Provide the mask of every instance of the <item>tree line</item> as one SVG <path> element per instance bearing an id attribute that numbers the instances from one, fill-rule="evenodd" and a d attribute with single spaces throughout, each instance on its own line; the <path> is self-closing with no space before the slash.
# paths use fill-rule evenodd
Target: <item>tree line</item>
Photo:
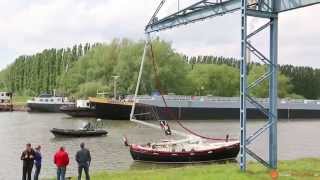
<path id="1" fill-rule="evenodd" d="M 133 94 L 135 87 L 144 45 L 144 41 L 133 41 L 126 39 L 121 40 L 115 39 L 109 43 L 96 43 L 94 44 L 76 45 L 71 48 L 57 49 L 47 49 L 39 53 L 28 56 L 26 55 L 18 57 L 15 61 L 0 73 L 0 89 L 11 91 L 20 94 L 34 96 L 44 92 L 50 92 L 55 89 L 66 95 L 80 97 L 94 96 L 98 91 L 102 91 L 112 93 L 114 75 L 120 76 L 117 83 L 119 94 Z M 191 57 L 175 52 L 169 43 L 156 38 L 152 43 L 154 52 L 154 57 L 159 74 L 155 74 L 150 47 L 148 50 L 140 88 L 140 94 L 149 94 L 160 89 L 167 93 L 190 95 L 239 96 L 239 61 L 234 58 L 229 58 L 213 56 L 203 56 Z M 309 67 L 298 67 L 290 65 L 281 65 L 279 68 L 279 97 L 303 98 L 318 99 L 320 95 L 318 91 L 320 87 L 320 70 Z M 248 81 L 252 82 L 267 70 L 267 66 L 257 63 L 250 63 L 248 77 Z M 268 93 L 268 83 L 264 82 L 250 92 L 253 96 L 260 97 L 267 97 Z"/>
<path id="2" fill-rule="evenodd" d="M 20 56 L 11 64 L 5 69 L 0 72 L 0 88 L 9 91 L 17 93 L 23 95 L 34 95 L 38 94 L 42 92 L 49 92 L 59 87 L 60 78 L 61 74 L 68 71 L 78 59 L 89 51 L 93 47 L 97 46 L 98 44 L 89 45 L 89 43 L 83 44 L 75 45 L 71 48 L 51 49 L 46 49 L 39 53 L 32 55 L 24 55 Z"/>

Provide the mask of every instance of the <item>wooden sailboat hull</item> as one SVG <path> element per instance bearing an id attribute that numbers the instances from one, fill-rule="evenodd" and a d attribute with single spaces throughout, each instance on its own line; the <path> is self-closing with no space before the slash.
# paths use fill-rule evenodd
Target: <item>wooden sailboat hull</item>
<path id="1" fill-rule="evenodd" d="M 210 149 L 201 151 L 183 152 L 166 152 L 160 151 L 146 150 L 142 148 L 141 149 L 139 145 L 134 145 L 134 144 L 130 146 L 130 152 L 133 159 L 137 161 L 142 161 L 158 163 L 196 163 L 214 161 L 218 161 L 231 159 L 235 159 L 237 157 L 240 148 L 239 143 L 237 143 L 229 146 L 227 146 L 215 149 Z"/>

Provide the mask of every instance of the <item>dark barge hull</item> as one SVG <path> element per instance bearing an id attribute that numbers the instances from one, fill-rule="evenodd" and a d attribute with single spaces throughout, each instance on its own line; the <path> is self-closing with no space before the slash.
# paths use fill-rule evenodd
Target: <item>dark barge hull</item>
<path id="1" fill-rule="evenodd" d="M 239 112 L 240 112 L 239 108 L 188 108 L 184 107 L 180 108 L 176 107 L 171 107 L 167 109 L 163 107 L 154 107 L 160 119 L 167 120 L 177 119 L 186 120 L 199 120 L 222 119 L 239 119 Z M 278 109 L 278 119 L 313 119 L 320 118 L 320 110 L 304 109 Z M 251 119 L 261 119 L 266 117 L 262 112 L 257 109 L 252 109 L 248 108 L 247 111 L 247 117 Z"/>
<path id="2" fill-rule="evenodd" d="M 130 104 L 115 103 L 109 102 L 104 102 L 90 101 L 91 105 L 95 107 L 96 117 L 97 118 L 115 120 L 129 120 L 132 107 L 132 105 Z M 136 119 L 143 120 L 150 119 L 149 115 L 151 114 L 150 111 L 150 106 L 147 106 L 136 104 L 135 109 L 135 117 Z"/>
<path id="3" fill-rule="evenodd" d="M 61 113 L 60 108 L 66 104 L 44 104 L 32 103 L 28 103 L 27 106 L 29 112 L 48 112 L 57 113 Z"/>
<path id="4" fill-rule="evenodd" d="M 223 119 L 238 119 L 240 110 L 237 108 L 203 108 L 171 107 L 167 108 L 163 107 L 154 107 L 140 104 L 136 104 L 135 113 L 137 119 L 141 120 L 154 119 L 154 117 L 151 108 L 156 110 L 158 118 L 164 120 L 172 120 L 176 119 L 187 120 L 200 120 Z M 96 113 L 97 118 L 119 120 L 129 120 L 131 110 L 131 106 L 118 104 L 102 104 L 98 103 L 96 106 Z M 278 119 L 315 119 L 320 118 L 320 110 L 304 109 L 278 109 Z M 261 112 L 257 109 L 248 108 L 247 111 L 247 117 L 250 119 L 262 119 L 267 117 Z"/>
<path id="5" fill-rule="evenodd" d="M 224 160 L 235 159 L 237 156 L 239 152 L 239 144 L 235 144 L 233 145 L 216 149 L 202 151 L 188 152 L 170 152 L 152 151 L 148 151 L 137 148 L 135 145 L 131 145 L 130 148 L 130 152 L 133 159 L 137 161 L 141 161 L 157 163 L 195 163 L 215 161 L 220 161 Z"/>
<path id="6" fill-rule="evenodd" d="M 97 118 L 105 119 L 118 120 L 129 120 L 130 117 L 131 107 L 130 105 L 115 104 L 109 103 L 98 103 L 92 102 L 92 103 L 96 108 L 96 114 Z"/>
<path id="7" fill-rule="evenodd" d="M 50 131 L 56 136 L 73 137 L 94 137 L 107 135 L 108 132 L 104 130 L 94 130 L 90 131 L 86 130 L 78 130 L 58 129 L 54 128 Z"/>
<path id="8" fill-rule="evenodd" d="M 62 106 L 60 109 L 60 111 L 72 117 L 96 117 L 96 113 L 95 109 L 89 108 L 83 108 L 72 106 Z"/>
<path id="9" fill-rule="evenodd" d="M 166 107 L 148 104 L 146 103 L 136 103 L 135 112 L 135 119 L 144 120 L 153 119 L 172 120 L 176 119 L 185 120 L 196 120 L 227 119 L 239 119 L 240 114 L 240 110 L 237 106 L 237 104 L 225 104 L 221 108 L 222 104 L 217 104 L 218 107 L 179 107 L 175 106 L 166 108 Z M 96 109 L 96 117 L 102 119 L 125 120 L 129 120 L 132 106 L 131 104 L 117 103 L 108 102 L 90 101 L 90 102 Z M 292 104 L 292 108 L 287 108 L 282 105 L 278 107 L 278 119 L 320 119 L 320 108 L 317 106 L 311 107 L 307 105 L 299 106 Z M 248 107 L 247 110 L 247 117 L 250 119 L 263 119 L 267 117 L 263 114 L 260 110 Z M 305 106 L 307 108 L 302 108 Z"/>

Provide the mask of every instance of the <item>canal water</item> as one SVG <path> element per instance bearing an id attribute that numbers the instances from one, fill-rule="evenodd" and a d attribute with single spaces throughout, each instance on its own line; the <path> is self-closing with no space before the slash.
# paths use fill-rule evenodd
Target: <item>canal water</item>
<path id="1" fill-rule="evenodd" d="M 22 171 L 22 163 L 20 160 L 20 156 L 25 147 L 25 143 L 31 142 L 33 146 L 42 145 L 43 158 L 42 177 L 48 177 L 55 176 L 55 167 L 53 163 L 53 156 L 56 150 L 61 146 L 65 146 L 70 156 L 70 165 L 67 171 L 67 176 L 76 175 L 76 163 L 74 157 L 80 143 L 85 142 L 87 147 L 91 150 L 92 158 L 91 171 L 114 171 L 132 169 L 167 168 L 173 166 L 163 165 L 154 165 L 134 162 L 131 158 L 127 147 L 123 146 L 122 137 L 125 136 L 129 139 L 130 143 L 144 143 L 169 138 L 164 136 L 163 132 L 147 127 L 127 121 L 104 121 L 104 128 L 109 131 L 109 136 L 93 138 L 55 138 L 50 132 L 50 128 L 79 128 L 89 121 L 94 121 L 94 119 L 78 118 L 71 118 L 63 114 L 30 113 L 24 112 L 4 112 L 0 114 L 0 180 L 13 180 L 20 179 Z M 283 160 L 290 159 L 295 159 L 307 157 L 320 157 L 320 120 L 281 120 L 278 125 L 279 153 L 279 159 Z M 235 120 L 209 120 L 207 121 L 183 121 L 184 125 L 201 134 L 216 137 L 225 137 L 226 133 L 233 137 L 239 137 L 239 122 Z M 264 135 L 256 140 L 256 144 L 250 147 L 262 156 L 267 158 L 266 148 L 267 149 L 266 141 L 268 136 Z M 261 120 L 250 120 L 248 130 L 252 132 L 258 129 L 264 122 Z M 173 129 L 182 130 L 176 123 L 172 122 L 170 124 Z M 176 135 L 171 138 L 179 138 Z"/>

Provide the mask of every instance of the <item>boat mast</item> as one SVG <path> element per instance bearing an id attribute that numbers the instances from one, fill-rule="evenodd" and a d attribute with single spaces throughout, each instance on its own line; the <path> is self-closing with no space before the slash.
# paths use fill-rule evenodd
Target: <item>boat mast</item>
<path id="1" fill-rule="evenodd" d="M 150 33 L 149 33 L 145 31 L 146 37 L 144 49 L 139 72 L 137 83 L 135 91 L 134 100 L 133 98 L 133 103 L 130 115 L 130 120 L 134 119 L 133 118 L 135 107 L 136 102 L 136 98 L 138 93 L 141 77 L 144 63 L 147 49 L 148 45 L 148 44 L 150 41 Z M 156 19 L 156 17 L 158 13 L 164 4 L 165 4 L 166 0 L 162 0 L 158 6 L 155 12 L 149 21 L 148 24 L 152 24 Z"/>
<path id="2" fill-rule="evenodd" d="M 138 76 L 137 83 L 134 96 L 133 101 L 133 103 L 130 115 L 130 121 L 134 120 L 133 119 L 134 111 L 135 109 L 136 99 L 139 89 L 141 78 L 141 77 L 143 70 L 144 63 L 147 49 L 148 45 L 148 44 L 150 37 L 149 32 L 146 36 L 145 44 L 142 58 L 140 66 L 140 70 Z"/>
<path id="3" fill-rule="evenodd" d="M 140 85 L 142 73 L 143 72 L 143 68 L 145 60 L 146 53 L 147 51 L 148 45 L 150 42 L 150 35 L 149 32 L 146 36 L 145 44 L 144 49 L 140 66 L 140 68 L 138 76 L 137 83 L 133 100 L 133 103 L 130 115 L 130 121 L 133 122 L 148 126 L 152 128 L 159 129 L 161 130 L 161 127 L 154 124 L 138 120 L 137 120 L 133 117 L 134 115 L 135 106 L 138 93 Z M 171 130 L 173 133 L 182 136 L 187 137 L 191 137 L 191 136 L 185 133 L 174 130 Z"/>
<path id="4" fill-rule="evenodd" d="M 117 100 L 117 79 L 121 76 L 116 75 L 112 76 L 113 78 L 113 83 L 114 93 L 113 91 L 114 96 L 114 100 Z"/>

